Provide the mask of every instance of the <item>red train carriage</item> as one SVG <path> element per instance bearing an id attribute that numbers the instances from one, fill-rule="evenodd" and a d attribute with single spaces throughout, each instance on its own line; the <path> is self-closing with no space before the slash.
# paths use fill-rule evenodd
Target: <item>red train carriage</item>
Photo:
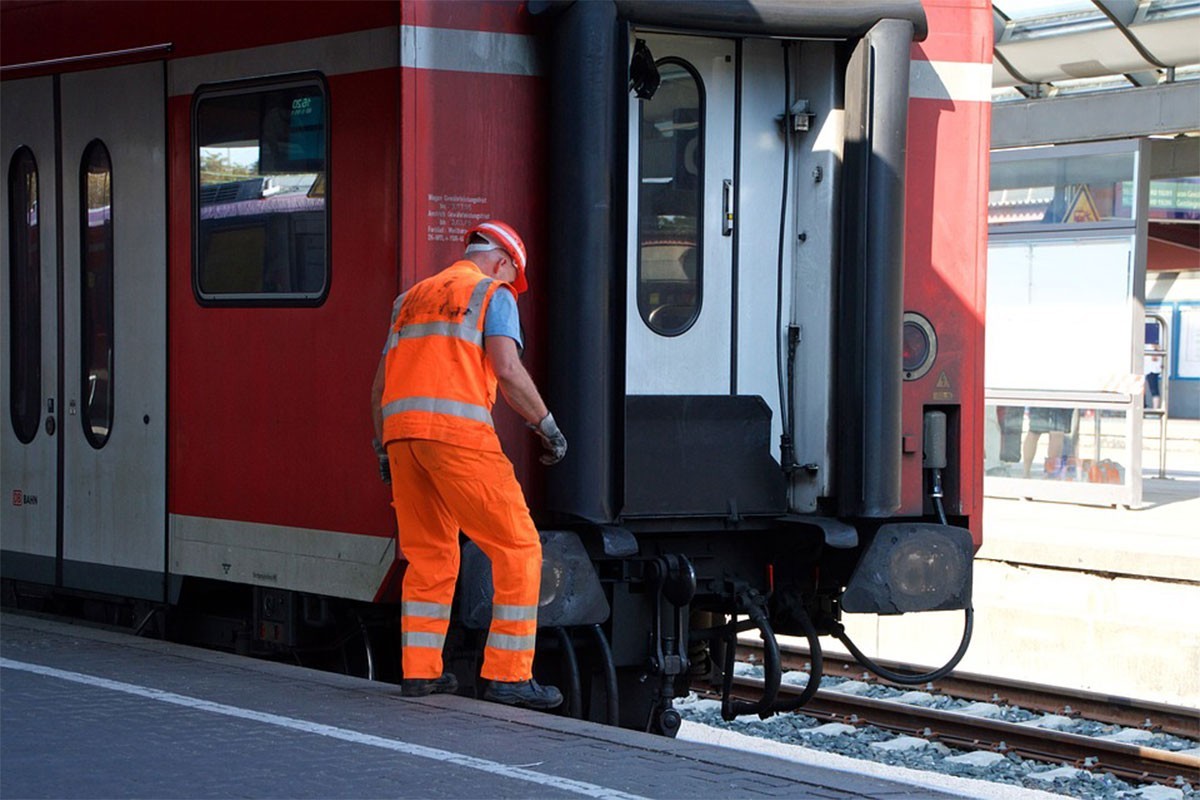
<path id="1" fill-rule="evenodd" d="M 991 14 L 984 2 L 652 2 L 88 3 L 10 1 L 3 6 L 0 134 L 9 182 L 4 201 L 2 386 L 3 575 L 6 601 L 125 598 L 125 609 L 181 638 L 316 661 L 334 652 L 351 668 L 394 679 L 401 556 L 371 450 L 366 398 L 394 295 L 458 255 L 463 232 L 481 218 L 508 220 L 529 243 L 531 291 L 521 301 L 529 364 L 573 447 L 562 465 L 542 468 L 516 415 L 501 409 L 496 418 L 546 541 L 538 670 L 567 687 L 569 713 L 672 733 L 678 722 L 670 701 L 701 673 L 720 681 L 739 628 L 809 636 L 838 632 L 841 614 L 969 609 L 971 557 L 980 540 L 982 342 Z M 490 612 L 488 560 L 466 545 L 450 663 L 468 684 Z M 727 699 L 726 714 L 786 710 L 772 697 L 751 708 Z"/>

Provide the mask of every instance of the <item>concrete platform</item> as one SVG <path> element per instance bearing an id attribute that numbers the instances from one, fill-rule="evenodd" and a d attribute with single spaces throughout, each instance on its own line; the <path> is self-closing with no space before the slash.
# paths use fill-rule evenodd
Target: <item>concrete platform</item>
<path id="1" fill-rule="evenodd" d="M 206 651 L 109 631 L 8 613 L 0 615 L 0 797 L 93 797 L 468 798 L 592 797 L 613 798 L 943 798 L 962 797 L 920 784 L 790 762 L 764 755 L 637 733 L 453 696 L 401 699 L 397 686 Z"/>
<path id="2" fill-rule="evenodd" d="M 976 621 L 973 642 L 961 670 L 1074 687 L 1200 709 L 1200 421 L 1172 420 L 1168 423 L 1167 479 L 1158 478 L 1157 428 L 1146 434 L 1143 503 L 1137 510 L 985 497 L 983 520 L 984 544 L 976 559 L 974 594 Z M 962 628 L 961 611 L 887 619 L 847 615 L 847 628 L 854 640 L 869 654 L 933 665 L 944 662 L 955 650 Z M 839 642 L 827 640 L 830 651 L 845 652 Z"/>

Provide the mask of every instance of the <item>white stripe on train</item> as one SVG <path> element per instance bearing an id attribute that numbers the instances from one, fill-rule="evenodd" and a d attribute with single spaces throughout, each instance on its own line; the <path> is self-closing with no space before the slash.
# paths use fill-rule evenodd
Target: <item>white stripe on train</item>
<path id="1" fill-rule="evenodd" d="M 406 25 L 399 28 L 389 27 L 169 61 L 170 95 L 191 94 L 199 84 L 257 75 L 292 72 L 300 63 L 331 76 L 400 66 L 411 69 L 533 77 L 541 74 L 534 37 L 528 35 Z M 991 96 L 992 65 L 986 63 L 913 60 L 910 69 L 910 97 L 921 99 L 988 102 Z"/>

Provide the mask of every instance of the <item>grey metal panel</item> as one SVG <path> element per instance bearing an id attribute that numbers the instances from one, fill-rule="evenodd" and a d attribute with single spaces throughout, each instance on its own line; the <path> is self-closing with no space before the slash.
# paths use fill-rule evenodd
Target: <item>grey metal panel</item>
<path id="1" fill-rule="evenodd" d="M 61 80 L 63 187 L 64 309 L 66 415 L 60 432 L 64 439 L 64 560 L 133 569 L 162 575 L 165 566 L 166 338 L 166 213 L 164 72 L 162 63 L 147 63 L 64 75 Z M 79 175 L 82 153 L 92 139 L 100 139 L 108 147 L 112 164 L 112 213 L 114 236 L 113 422 L 107 443 L 100 449 L 93 448 L 84 436 L 80 414 L 71 415 L 71 407 L 82 408 L 81 360 L 80 214 Z M 81 570 L 73 572 L 82 582 L 104 573 Z"/>
<path id="2" fill-rule="evenodd" d="M 735 228 L 737 232 L 737 394 L 761 396 L 771 410 L 771 452 L 779 459 L 779 441 L 782 430 L 776 362 L 776 312 L 778 256 L 784 139 L 778 119 L 788 104 L 784 96 L 783 45 L 777 40 L 747 39 L 742 45 L 741 127 Z M 790 297 L 792 253 L 791 213 L 784 242 L 784 326 L 790 317 Z M 791 200 L 789 212 L 797 208 Z"/>
<path id="3" fill-rule="evenodd" d="M 1093 141 L 1185 132 L 1200 129 L 1200 80 L 1094 94 L 993 104 L 991 146 L 995 149 L 1046 144 Z"/>
<path id="4" fill-rule="evenodd" d="M 815 473 L 802 469 L 793 474 L 791 504 L 797 511 L 815 511 L 818 497 L 830 495 L 831 484 L 834 320 L 834 266 L 839 250 L 841 215 L 840 177 L 845 118 L 843 107 L 841 77 L 835 44 L 810 42 L 799 45 L 795 96 L 807 99 L 813 116 L 810 131 L 794 136 L 795 153 L 791 204 L 794 210 L 794 229 L 788 239 L 793 263 L 792 320 L 802 328 L 795 362 L 794 445 L 797 463 L 818 465 Z"/>
<path id="5" fill-rule="evenodd" d="M 57 467 L 57 437 L 48 435 L 44 423 L 48 402 L 54 402 L 57 411 L 57 236 L 55 212 L 56 205 L 53 84 L 51 76 L 4 82 L 0 98 L 0 152 L 6 184 L 0 191 L 0 223 L 4 231 L 0 248 L 0 286 L 4 297 L 0 318 L 0 461 L 0 540 L 6 553 L 27 553 L 54 558 L 56 553 Z M 38 219 L 40 231 L 41 283 L 41 389 L 43 416 L 36 436 L 29 444 L 22 444 L 15 435 L 10 415 L 11 377 L 9 302 L 10 276 L 8 168 L 17 149 L 28 145 L 36 160 L 39 180 Z M 20 506 L 15 502 L 15 491 L 22 494 Z M 27 498 L 36 498 L 36 503 L 26 502 Z M 12 564 L 27 563 L 19 559 Z M 11 565 L 6 559 L 6 572 Z"/>
<path id="6" fill-rule="evenodd" d="M 191 94 L 200 84 L 306 70 L 318 70 L 327 76 L 394 67 L 400 63 L 400 37 L 397 27 L 386 27 L 377 29 L 331 36 L 308 40 L 184 58 L 169 62 L 169 87 L 171 96 Z"/>
<path id="7" fill-rule="evenodd" d="M 355 599 L 369 602 L 375 597 L 395 561 L 395 538 L 344 533 L 249 522 L 171 514 L 170 519 L 170 570 L 172 575 L 191 576 Z"/>

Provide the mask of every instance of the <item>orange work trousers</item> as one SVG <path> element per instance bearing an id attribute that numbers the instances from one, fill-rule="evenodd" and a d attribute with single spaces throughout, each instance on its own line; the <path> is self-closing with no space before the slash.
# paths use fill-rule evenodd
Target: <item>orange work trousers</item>
<path id="1" fill-rule="evenodd" d="M 429 440 L 396 440 L 387 445 L 400 547 L 408 562 L 402 588 L 402 665 L 404 678 L 437 678 L 443 671 L 443 651 L 460 560 L 458 533 L 460 529 L 490 558 L 494 585 L 493 613 L 480 676 L 486 680 L 523 681 L 532 677 L 542 559 L 540 540 L 509 459 L 501 452 L 487 452 Z"/>

